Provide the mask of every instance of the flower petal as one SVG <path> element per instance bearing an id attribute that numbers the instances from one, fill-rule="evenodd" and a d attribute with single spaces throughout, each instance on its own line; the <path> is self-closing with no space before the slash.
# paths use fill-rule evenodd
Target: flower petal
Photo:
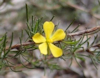
<path id="1" fill-rule="evenodd" d="M 39 43 L 47 41 L 46 40 L 40 33 L 36 33 L 32 38 L 35 43 Z"/>
<path id="2" fill-rule="evenodd" d="M 52 41 L 55 42 L 53 41 L 58 41 L 64 39 L 66 35 L 64 31 L 62 29 L 58 29 L 53 35 L 51 38 Z"/>
<path id="3" fill-rule="evenodd" d="M 39 49 L 42 54 L 47 55 L 47 44 L 45 43 L 43 43 L 39 45 Z"/>
<path id="4" fill-rule="evenodd" d="M 51 51 L 51 53 L 52 53 L 54 57 L 58 57 L 62 56 L 63 52 L 62 53 L 62 49 L 59 48 L 51 43 L 49 43 L 49 47 Z"/>
<path id="5" fill-rule="evenodd" d="M 45 34 L 46 38 L 49 39 L 54 29 L 54 25 L 53 22 L 50 22 L 46 21 L 43 26 L 43 27 Z"/>

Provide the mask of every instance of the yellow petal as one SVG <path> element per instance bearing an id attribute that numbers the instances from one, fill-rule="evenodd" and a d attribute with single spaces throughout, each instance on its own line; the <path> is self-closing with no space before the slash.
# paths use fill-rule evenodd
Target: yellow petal
<path id="1" fill-rule="evenodd" d="M 40 33 L 36 33 L 32 38 L 35 43 L 41 43 L 46 41 L 46 40 Z"/>
<path id="2" fill-rule="evenodd" d="M 64 39 L 66 35 L 64 31 L 62 29 L 58 29 L 53 35 L 51 38 L 52 41 L 55 42 L 53 41 L 58 41 Z"/>
<path id="3" fill-rule="evenodd" d="M 47 44 L 45 43 L 43 43 L 39 45 L 39 49 L 42 54 L 47 55 Z"/>
<path id="4" fill-rule="evenodd" d="M 51 51 L 51 53 L 52 53 L 54 57 L 58 57 L 62 56 L 63 53 L 61 49 L 51 43 L 49 43 L 49 47 Z"/>
<path id="5" fill-rule="evenodd" d="M 45 35 L 47 39 L 50 38 L 51 35 L 54 29 L 54 25 L 53 22 L 50 22 L 46 21 L 43 26 L 43 27 L 45 34 Z"/>

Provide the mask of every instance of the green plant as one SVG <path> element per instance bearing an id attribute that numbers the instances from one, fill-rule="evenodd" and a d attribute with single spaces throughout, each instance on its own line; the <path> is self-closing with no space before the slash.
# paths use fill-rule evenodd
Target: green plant
<path id="1" fill-rule="evenodd" d="M 44 18 L 34 19 L 32 15 L 32 18 L 31 23 L 28 16 L 28 8 L 26 4 L 26 8 L 27 28 L 21 32 L 21 36 L 19 37 L 20 41 L 20 44 L 12 45 L 13 41 L 13 34 L 12 32 L 11 41 L 9 47 L 7 47 L 7 33 L 3 34 L 5 35 L 0 38 L 0 69 L 5 72 L 9 70 L 9 69 L 13 71 L 20 71 L 24 68 L 32 69 L 37 68 L 43 68 L 43 69 L 47 68 L 54 69 L 58 69 L 56 70 L 62 69 L 59 64 L 57 64 L 55 60 L 61 59 L 65 60 L 67 59 L 71 60 L 71 62 L 69 66 L 71 66 L 73 58 L 74 59 L 75 59 L 77 63 L 78 63 L 81 68 L 83 66 L 77 61 L 78 59 L 84 61 L 85 61 L 85 57 L 90 58 L 96 68 L 96 64 L 100 62 L 100 44 L 95 43 L 95 41 L 98 37 L 97 35 L 95 36 L 93 41 L 91 44 L 89 41 L 91 37 L 88 36 L 91 34 L 95 34 L 100 30 L 100 26 L 96 27 L 82 31 L 76 32 L 79 26 L 77 26 L 74 30 L 70 31 L 70 33 L 67 32 L 69 28 L 73 23 L 73 20 L 72 23 L 66 28 L 65 32 L 67 36 L 66 36 L 64 40 L 58 41 L 54 43 L 56 46 L 60 47 L 63 51 L 63 55 L 60 57 L 56 58 L 51 55 L 41 55 L 41 59 L 38 59 L 35 55 L 34 50 L 38 49 L 38 47 L 34 41 L 33 43 L 32 36 L 38 32 L 42 34 L 44 34 L 44 32 L 42 26 L 44 22 L 41 20 Z M 23 35 L 24 37 L 23 32 L 26 32 L 28 36 L 27 40 L 26 41 L 22 43 Z M 79 36 L 79 39 L 77 39 L 73 36 Z M 87 47 L 88 48 L 84 48 L 84 43 Z M 22 61 L 21 60 L 22 57 L 24 60 L 24 62 Z M 53 20 L 53 16 L 50 20 L 51 21 Z M 91 48 L 93 48 L 95 49 L 91 51 Z M 12 61 L 15 60 L 16 62 Z M 84 39 L 85 37 L 85 41 Z"/>

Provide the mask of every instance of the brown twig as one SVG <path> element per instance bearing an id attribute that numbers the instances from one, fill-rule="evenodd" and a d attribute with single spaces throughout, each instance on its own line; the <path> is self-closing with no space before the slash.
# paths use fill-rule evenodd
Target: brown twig
<path id="1" fill-rule="evenodd" d="M 11 49 L 16 49 L 22 46 L 26 46 L 36 44 L 33 42 L 26 42 L 28 43 L 17 44 L 12 46 Z M 10 49 L 8 48 L 10 47 L 6 47 L 6 50 Z"/>
<path id="2" fill-rule="evenodd" d="M 100 48 L 100 43 L 96 44 L 91 47 L 96 47 Z"/>
<path id="3" fill-rule="evenodd" d="M 73 4 L 69 2 L 66 2 L 67 5 L 74 8 L 85 12 L 90 12 L 88 10 L 80 6 Z"/>
<path id="4" fill-rule="evenodd" d="M 57 4 L 52 7 L 48 6 L 46 5 L 48 4 L 44 4 L 44 6 L 40 6 L 35 3 L 35 1 L 29 0 L 31 4 L 38 8 L 39 8 L 47 10 L 53 10 L 61 8 L 58 4 L 57 6 Z"/>
<path id="5" fill-rule="evenodd" d="M 78 50 L 77 53 L 81 53 L 86 52 L 90 54 L 94 55 L 94 54 L 91 50 L 87 48 L 88 49 L 82 50 Z"/>
<path id="6" fill-rule="evenodd" d="M 77 52 L 79 53 L 86 52 L 90 54 L 94 55 L 93 51 L 92 51 L 88 48 L 84 50 L 78 50 Z M 100 43 L 96 44 L 92 46 L 90 46 L 90 48 L 95 47 L 100 48 Z"/>
<path id="7" fill-rule="evenodd" d="M 73 33 L 66 34 L 69 36 L 77 36 L 82 35 L 88 33 L 94 32 L 95 31 L 100 30 L 100 26 L 96 26 L 98 27 L 93 27 L 93 28 L 81 31 Z"/>
<path id="8" fill-rule="evenodd" d="M 74 33 L 70 33 L 66 35 L 68 36 L 76 36 L 83 35 L 84 34 L 93 32 L 100 29 L 100 26 L 99 26 L 89 29 L 81 31 L 76 32 Z M 12 46 L 11 49 L 16 49 L 22 46 L 26 46 L 36 44 L 33 42 L 26 42 L 28 43 L 17 44 Z M 6 47 L 6 50 L 10 49 L 8 48 L 10 47 Z"/>
<path id="9" fill-rule="evenodd" d="M 71 3 L 70 2 L 66 2 L 67 5 L 74 8 L 75 9 L 80 10 L 86 12 L 90 14 L 94 17 L 98 19 L 100 19 L 100 15 L 96 14 L 95 15 L 92 11 L 82 7 Z"/>

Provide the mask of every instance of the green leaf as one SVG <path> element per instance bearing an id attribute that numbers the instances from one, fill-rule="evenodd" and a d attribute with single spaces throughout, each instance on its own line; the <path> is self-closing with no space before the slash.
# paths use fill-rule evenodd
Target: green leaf
<path id="1" fill-rule="evenodd" d="M 68 41 L 62 41 L 65 43 L 70 45 L 74 45 L 78 43 L 78 41 L 70 41 L 72 42 Z"/>
<path id="2" fill-rule="evenodd" d="M 49 64 L 50 69 L 55 69 L 57 70 L 64 69 L 59 66 L 61 65 L 54 64 Z"/>
<path id="3" fill-rule="evenodd" d="M 31 63 L 36 66 L 40 63 L 39 62 L 37 59 L 36 61 Z"/>
<path id="4" fill-rule="evenodd" d="M 10 52 L 13 40 L 13 32 L 12 35 L 11 40 L 9 48 L 5 54 L 4 54 L 3 58 L 5 58 L 8 53 Z"/>
<path id="5" fill-rule="evenodd" d="M 65 33 L 69 28 L 75 21 L 75 19 L 74 19 L 65 30 Z"/>
<path id="6" fill-rule="evenodd" d="M 52 21 L 53 20 L 55 16 L 54 16 L 49 20 Z"/>
<path id="7" fill-rule="evenodd" d="M 81 57 L 82 56 L 77 56 L 77 58 L 83 61 L 85 61 L 85 58 Z"/>
<path id="8" fill-rule="evenodd" d="M 27 23 L 29 19 L 27 18 L 29 18 L 28 15 L 28 7 L 26 3 L 26 15 Z"/>
<path id="9" fill-rule="evenodd" d="M 1 41 L 3 40 L 3 36 L 1 39 L 0 37 L 0 41 Z"/>

